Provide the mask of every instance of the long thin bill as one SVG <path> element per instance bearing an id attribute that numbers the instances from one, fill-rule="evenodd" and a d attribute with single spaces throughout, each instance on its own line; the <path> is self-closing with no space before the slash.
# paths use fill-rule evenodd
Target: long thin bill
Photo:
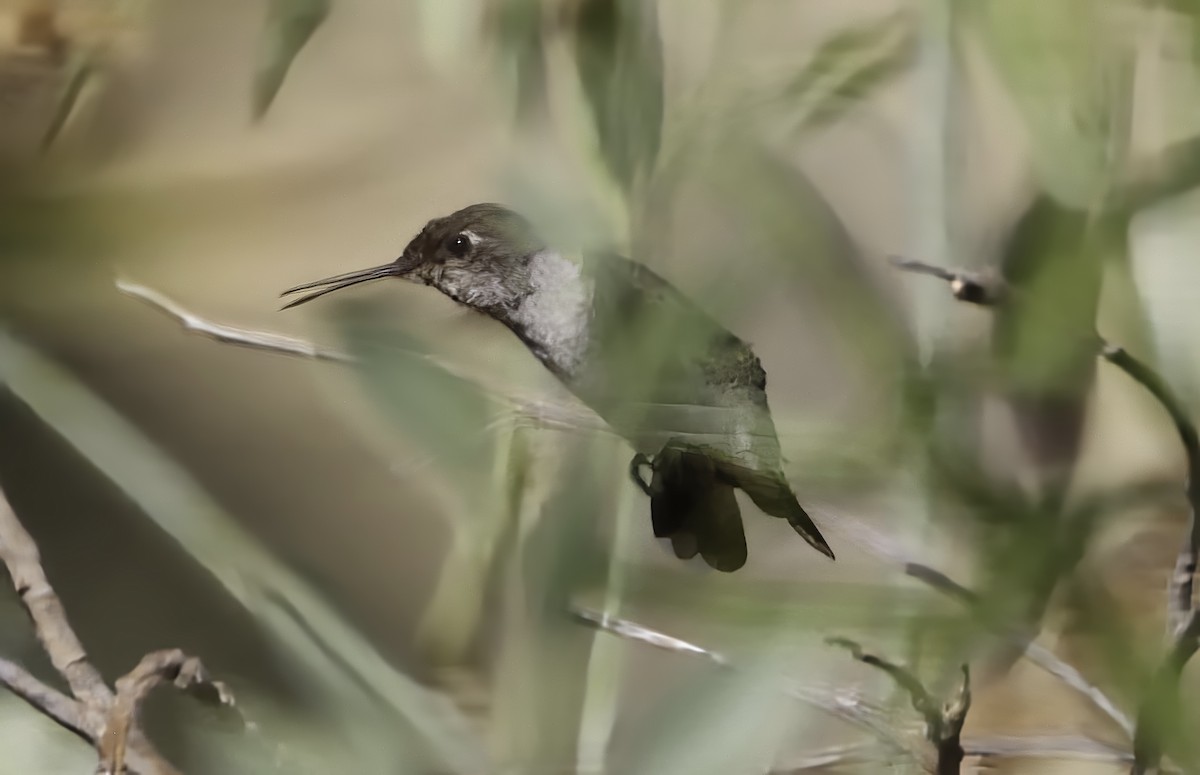
<path id="1" fill-rule="evenodd" d="M 296 286 L 284 291 L 280 296 L 285 296 L 295 293 L 318 289 L 292 301 L 281 308 L 285 310 L 308 302 L 326 294 L 358 284 L 398 275 L 398 268 L 395 262 L 388 264 L 335 276 Z"/>

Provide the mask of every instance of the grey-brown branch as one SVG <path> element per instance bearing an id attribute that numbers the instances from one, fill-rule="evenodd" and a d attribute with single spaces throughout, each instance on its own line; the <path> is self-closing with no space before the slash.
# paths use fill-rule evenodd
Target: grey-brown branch
<path id="1" fill-rule="evenodd" d="M 0 493 L 0 559 L 7 569 L 14 588 L 30 618 L 37 637 L 49 659 L 70 690 L 71 697 L 50 686 L 15 663 L 0 657 L 0 683 L 35 709 L 94 746 L 99 756 L 98 775 L 177 775 L 178 771 L 150 744 L 137 721 L 142 701 L 151 687 L 165 680 L 188 686 L 210 682 L 199 662 L 177 650 L 151 653 L 127 675 L 117 681 L 115 691 L 104 682 L 69 623 L 63 605 L 44 573 L 37 545 L 22 524 L 1 490 Z M 212 684 L 222 702 L 231 703 L 233 698 L 222 685 Z"/>
<path id="2" fill-rule="evenodd" d="M 961 734 L 971 702 L 969 666 L 965 664 L 961 665 L 962 680 L 953 696 L 947 702 L 939 703 L 912 671 L 885 658 L 865 651 L 858 642 L 839 637 L 827 639 L 827 643 L 847 649 L 854 659 L 883 671 L 909 696 L 912 706 L 923 717 L 926 737 L 936 750 L 935 771 L 937 775 L 958 775 L 965 754 L 961 739 Z"/>
<path id="3" fill-rule="evenodd" d="M 210 339 L 216 342 L 264 352 L 310 360 L 352 364 L 355 360 L 350 354 L 293 337 L 270 332 L 252 330 L 218 323 L 197 314 L 155 289 L 126 280 L 116 280 L 116 287 L 123 294 L 139 300 L 178 322 L 187 331 Z M 482 393 L 498 400 L 520 421 L 538 428 L 560 430 L 584 430 L 611 433 L 610 429 L 594 414 L 576 405 L 566 405 L 518 396 L 497 396 L 480 387 Z M 462 370 L 426 354 L 421 355 L 430 362 L 450 374 L 478 386 L 478 381 Z"/>

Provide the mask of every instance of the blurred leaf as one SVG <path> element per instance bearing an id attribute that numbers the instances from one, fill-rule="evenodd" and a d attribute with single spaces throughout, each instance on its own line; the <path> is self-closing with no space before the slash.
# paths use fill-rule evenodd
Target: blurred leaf
<path id="1" fill-rule="evenodd" d="M 960 4 L 964 12 L 960 15 L 979 35 L 990 58 L 1022 115 L 1031 139 L 1033 162 L 1041 185 L 1060 203 L 1079 209 L 1090 209 L 1106 194 L 1126 152 L 1131 117 L 1134 52 L 1140 9 L 1136 0 L 985 0 Z"/>
<path id="2" fill-rule="evenodd" d="M 748 138 L 724 135 L 712 139 L 711 149 L 720 148 L 720 167 L 712 171 L 725 210 L 736 219 L 744 250 L 771 259 L 763 267 L 766 277 L 747 279 L 749 293 L 767 292 L 779 282 L 789 282 L 816 313 L 837 321 L 838 345 L 842 345 L 878 378 L 879 374 L 895 375 L 911 349 L 906 325 L 895 301 L 873 275 L 865 256 L 843 220 L 822 192 L 801 169 L 774 149 Z"/>
<path id="3" fill-rule="evenodd" d="M 614 178 L 629 192 L 640 175 L 648 174 L 654 167 L 661 141 L 664 94 L 664 69 L 662 43 L 658 23 L 658 3 L 639 0 L 581 0 L 575 27 L 576 64 L 583 88 L 592 110 L 602 154 Z"/>
<path id="4" fill-rule="evenodd" d="M 428 357 L 421 342 L 404 332 L 386 324 L 386 311 L 375 305 L 356 302 L 343 302 L 335 307 L 334 321 L 345 348 L 354 358 L 368 395 L 413 446 L 425 453 L 455 481 L 458 489 L 487 475 L 492 457 L 492 435 L 488 431 L 495 416 L 496 405 L 475 383 L 451 373 Z"/>
<path id="5" fill-rule="evenodd" d="M 1200 57 L 1200 20 L 1200 3 L 1196 0 L 1157 0 L 1159 4 L 1183 16 L 1188 17 L 1191 27 L 1190 31 L 1193 37 L 1193 48 L 1192 52 L 1194 57 Z"/>
<path id="6" fill-rule="evenodd" d="M 1045 194 L 1033 200 L 1011 230 L 1002 249 L 1000 272 L 1013 291 L 1012 300 L 994 313 L 993 348 L 1008 399 L 1012 405 L 1021 441 L 1048 486 L 1064 487 L 1078 455 L 1084 424 L 1087 398 L 1097 367 L 1095 332 L 1104 261 L 1125 251 L 1125 234 L 1119 224 L 1065 208 Z"/>
<path id="7" fill-rule="evenodd" d="M 1170 199 L 1187 193 L 1200 186 L 1200 137 L 1194 137 L 1171 144 L 1160 152 L 1147 173 L 1133 180 L 1119 192 L 1116 203 L 1125 217 L 1131 218 L 1141 211 Z"/>
<path id="8" fill-rule="evenodd" d="M 253 90 L 253 115 L 256 121 L 263 117 L 274 101 L 295 59 L 315 32 L 327 18 L 331 8 L 331 0 L 269 0 L 268 13 L 258 54 L 258 61 Z"/>
<path id="9" fill-rule="evenodd" d="M 588 661 L 584 700 L 581 716 L 578 760 L 580 772 L 608 772 L 607 759 L 614 727 L 621 712 L 621 679 L 626 666 L 627 643 L 617 638 L 601 638 L 593 642 Z M 616 497 L 616 505 L 612 519 L 614 526 L 608 565 L 608 582 L 605 592 L 602 616 L 606 619 L 620 617 L 627 592 L 628 574 L 624 562 L 633 535 L 645 535 L 644 502 L 633 488 L 623 488 Z M 615 444 L 609 455 L 613 464 L 612 481 L 619 482 L 626 478 L 628 467 L 628 448 L 623 444 Z M 573 618 L 580 619 L 579 612 L 573 611 Z"/>
<path id="10" fill-rule="evenodd" d="M 63 83 L 49 124 L 43 136 L 42 147 L 44 151 L 52 146 L 71 117 L 81 95 L 96 73 L 98 64 L 95 51 L 89 48 L 76 48 L 71 52 L 64 69 Z"/>
<path id="11" fill-rule="evenodd" d="M 547 446 L 538 457 L 520 505 L 520 541 L 506 553 L 500 615 L 503 626 L 499 649 L 492 731 L 499 763 L 527 772 L 575 772 L 580 725 L 588 686 L 587 668 L 593 633 L 569 619 L 569 602 L 583 590 L 603 585 L 605 569 L 595 538 L 596 527 L 606 521 L 613 487 L 597 470 L 596 461 L 605 459 L 596 449 L 611 449 L 611 439 L 553 434 L 543 438 Z"/>
<path id="12" fill-rule="evenodd" d="M 1195 407 L 1200 399 L 1200 362 L 1194 357 L 1200 346 L 1200 305 L 1196 304 L 1194 290 L 1200 282 L 1200 262 L 1196 262 L 1195 247 L 1200 236 L 1200 192 L 1193 193 L 1139 216 L 1131 233 L 1131 270 L 1146 314 L 1156 358 L 1155 366 L 1174 388 Z"/>
<path id="13" fill-rule="evenodd" d="M 853 455 L 872 447 L 872 456 L 895 454 L 905 391 L 905 364 L 913 359 L 908 327 L 895 298 L 872 267 L 839 214 L 822 193 L 793 161 L 755 136 L 753 129 L 740 124 L 703 127 L 667 150 L 644 207 L 650 227 L 634 253 L 640 256 L 687 254 L 687 261 L 719 268 L 712 278 L 712 293 L 701 298 L 711 312 L 721 317 L 738 315 L 787 289 L 790 304 L 803 315 L 800 326 L 810 321 L 829 334 L 815 339 L 804 366 L 872 393 L 865 400 L 877 421 L 862 423 L 852 441 Z M 790 420 L 805 430 L 790 432 L 783 417 L 775 416 L 784 451 L 796 469 L 828 471 L 842 455 L 830 450 L 829 442 L 847 443 L 845 416 L 814 413 Z M 688 222 L 705 221 L 701 234 L 715 236 L 696 240 L 671 228 L 684 212 Z M 877 478 L 890 476 L 890 466 L 873 468 Z M 801 462 L 799 452 L 812 453 Z M 828 429 L 812 426 L 828 423 Z"/>
<path id="14" fill-rule="evenodd" d="M 436 64 L 443 67 L 451 66 L 463 60 L 463 52 L 472 49 L 475 44 L 473 37 L 478 32 L 478 25 L 483 13 L 483 0 L 421 0 L 419 7 L 421 26 L 421 38 L 427 57 Z"/>
<path id="15" fill-rule="evenodd" d="M 714 671 L 694 677 L 648 712 L 639 722 L 631 725 L 634 736 L 629 760 L 620 763 L 611 771 L 639 775 L 723 775 L 768 771 L 798 710 L 781 688 L 786 667 L 785 660 L 761 658 L 747 669 Z"/>
<path id="16" fill-rule="evenodd" d="M 530 121 L 545 108 L 547 99 L 546 43 L 542 20 L 541 0 L 496 0 L 490 7 L 485 27 L 491 39 L 497 44 L 502 65 L 506 71 L 514 95 L 515 115 L 518 121 Z"/>
<path id="17" fill-rule="evenodd" d="M 369 398 L 406 442 L 431 461 L 429 481 L 450 503 L 438 512 L 449 520 L 454 530 L 450 550 L 442 565 L 437 585 L 421 620 L 416 638 L 422 657 L 435 666 L 460 665 L 475 641 L 502 534 L 514 519 L 514 497 L 508 490 L 523 481 L 526 456 L 522 441 L 512 431 L 512 422 L 496 424 L 498 406 L 477 384 L 452 373 L 425 354 L 423 345 L 410 335 L 387 324 L 387 310 L 371 303 L 344 301 L 334 307 L 334 321 L 345 350 L 354 357 L 356 373 Z"/>
<path id="18" fill-rule="evenodd" d="M 783 97 L 791 103 L 798 102 L 802 110 L 801 128 L 807 129 L 827 125 L 843 117 L 847 112 L 910 68 L 915 61 L 916 39 L 911 13 L 900 12 L 841 31 L 823 42 L 798 74 L 785 87 Z"/>
<path id="19" fill-rule="evenodd" d="M 476 774 L 486 770 L 486 757 L 465 718 L 442 696 L 428 690 L 388 663 L 354 627 L 304 580 L 258 543 L 239 523 L 221 509 L 186 470 L 72 376 L 14 338 L 0 331 L 0 381 L 172 537 L 260 622 L 278 648 L 282 661 L 299 666 L 303 689 L 317 697 L 335 736 L 358 741 L 356 745 L 337 747 L 329 764 L 363 772 L 364 756 L 403 755 L 397 744 L 416 739 L 432 759 L 451 772 Z M 289 747 L 303 747 L 309 740 L 288 740 Z M 398 739 L 397 729 L 410 730 Z"/>
<path id="20" fill-rule="evenodd" d="M 459 507 L 470 515 L 470 521 L 458 521 L 450 549 L 441 566 L 436 586 L 418 625 L 415 641 L 422 657 L 431 665 L 461 666 L 476 642 L 488 600 L 488 589 L 505 557 L 505 537 L 513 532 L 519 520 L 532 464 L 527 437 L 513 421 L 502 423 L 494 441 L 493 474 L 490 482 L 467 488 L 479 494 L 472 503 Z"/>

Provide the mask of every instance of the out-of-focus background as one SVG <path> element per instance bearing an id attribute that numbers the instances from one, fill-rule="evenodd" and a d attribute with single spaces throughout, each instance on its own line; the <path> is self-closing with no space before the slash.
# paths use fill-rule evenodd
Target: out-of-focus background
<path id="1" fill-rule="evenodd" d="M 1076 692 L 1023 658 L 996 631 L 1021 630 L 1071 664 L 1133 717 L 1161 651 L 1167 580 L 1187 527 L 1184 456 L 1169 418 L 1138 384 L 1095 357 L 1093 330 L 1149 360 L 1193 409 L 1199 396 L 1195 189 L 1200 177 L 1197 22 L 1188 0 L 809 0 L 262 0 L 0 0 L 0 485 L 41 547 L 46 569 L 98 667 L 113 679 L 149 650 L 176 645 L 200 657 L 241 699 L 231 714 L 162 691 L 144 712 L 152 735 L 184 772 L 793 772 L 802 758 L 836 743 L 866 746 L 842 771 L 922 766 L 886 743 L 921 751 L 921 719 L 889 680 L 824 641 L 845 635 L 912 667 L 934 692 L 951 692 L 964 662 L 976 679 L 965 739 L 1091 738 L 1128 751 L 1129 736 Z M 652 539 L 648 503 L 624 473 L 632 451 L 601 429 L 505 330 L 424 288 L 383 281 L 281 313 L 278 292 L 298 283 L 392 260 L 427 220 L 476 201 L 506 201 L 530 214 L 554 240 L 617 247 L 675 282 L 753 346 L 765 365 L 789 478 L 838 554 L 832 565 L 745 502 L 750 563 L 732 576 L 678 561 Z M 81 772 L 94 754 L 17 700 L 0 696 L 0 772 Z M 213 323 L 295 336 L 356 355 L 353 367 L 217 344 L 117 288 L 118 281 L 152 289 Z M 944 283 L 894 269 L 890 255 L 996 273 L 1018 290 L 1020 302 L 996 311 L 955 301 Z M 605 612 L 721 652 L 737 671 L 583 627 L 569 612 Z M 1004 772 L 1125 772 L 1129 764 L 1086 761 L 1068 746 L 1060 756 L 968 757 L 965 766 Z M 48 676 L 48 665 L 13 595 L 3 595 L 0 652 Z M 904 561 L 928 563 L 981 595 L 971 610 L 903 574 Z M 834 718 L 841 705 L 867 712 L 887 734 Z M 1172 762 L 1195 764 L 1194 740 L 1169 737 Z"/>

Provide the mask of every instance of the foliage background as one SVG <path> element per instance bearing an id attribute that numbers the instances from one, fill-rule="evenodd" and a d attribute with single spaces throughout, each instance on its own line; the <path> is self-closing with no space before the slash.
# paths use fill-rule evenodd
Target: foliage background
<path id="1" fill-rule="evenodd" d="M 478 771 L 480 759 L 511 771 L 758 772 L 862 733 L 779 693 L 780 685 L 860 691 L 882 705 L 890 729 L 916 732 L 918 720 L 891 686 L 822 641 L 848 634 L 911 664 L 940 691 L 969 660 L 978 674 L 968 736 L 1084 735 L 1121 745 L 1122 733 L 1067 689 L 1024 661 L 1005 660 L 989 626 L 1027 627 L 1133 713 L 1162 644 L 1163 592 L 1188 516 L 1179 498 L 1119 512 L 1079 533 L 1060 531 L 1067 501 L 1145 481 L 1181 482 L 1184 464 L 1171 424 L 1137 386 L 1080 349 L 1090 326 L 1152 360 L 1194 406 L 1194 283 L 1194 10 L 1185 2 L 660 0 L 656 22 L 643 3 L 501 1 L 58 2 L 73 53 L 58 68 L 37 69 L 12 34 L 0 68 L 0 320 L 0 482 L 37 539 L 78 630 L 105 673 L 116 674 L 150 648 L 181 645 L 232 684 L 256 729 L 167 696 L 150 711 L 166 749 L 188 771 Z M 824 564 L 775 521 L 749 518 L 750 566 L 729 578 L 678 565 L 649 539 L 645 504 L 622 473 L 629 452 L 602 434 L 530 430 L 493 398 L 518 395 L 556 406 L 571 403 L 507 334 L 422 289 L 382 284 L 298 313 L 277 314 L 277 291 L 294 283 L 390 259 L 430 216 L 495 198 L 523 205 L 557 238 L 619 244 L 703 301 L 763 357 L 791 478 L 839 555 Z M 193 338 L 113 288 L 117 275 L 154 286 L 217 321 L 304 336 L 355 352 L 365 365 L 354 370 L 267 356 Z M 887 265 L 887 254 L 1002 271 L 1031 301 L 999 320 Z M 4 771 L 82 771 L 91 756 L 15 700 L 3 700 Z M 726 676 L 701 663 L 590 633 L 561 615 L 570 600 L 733 654 L 745 670 Z M 889 556 L 919 557 L 981 592 L 987 602 L 978 618 L 899 574 Z M 5 609 L 2 649 L 36 664 L 37 647 L 14 603 Z M 77 74 L 92 73 L 45 157 L 35 152 Z M 1097 763 L 1004 761 L 1004 772 L 1107 772 Z M 963 498 L 974 464 L 987 474 L 983 497 Z M 27 4 L 4 0 L 0 19 L 15 20 Z M 1193 752 L 1180 737 L 1171 755 L 1185 765 Z"/>

